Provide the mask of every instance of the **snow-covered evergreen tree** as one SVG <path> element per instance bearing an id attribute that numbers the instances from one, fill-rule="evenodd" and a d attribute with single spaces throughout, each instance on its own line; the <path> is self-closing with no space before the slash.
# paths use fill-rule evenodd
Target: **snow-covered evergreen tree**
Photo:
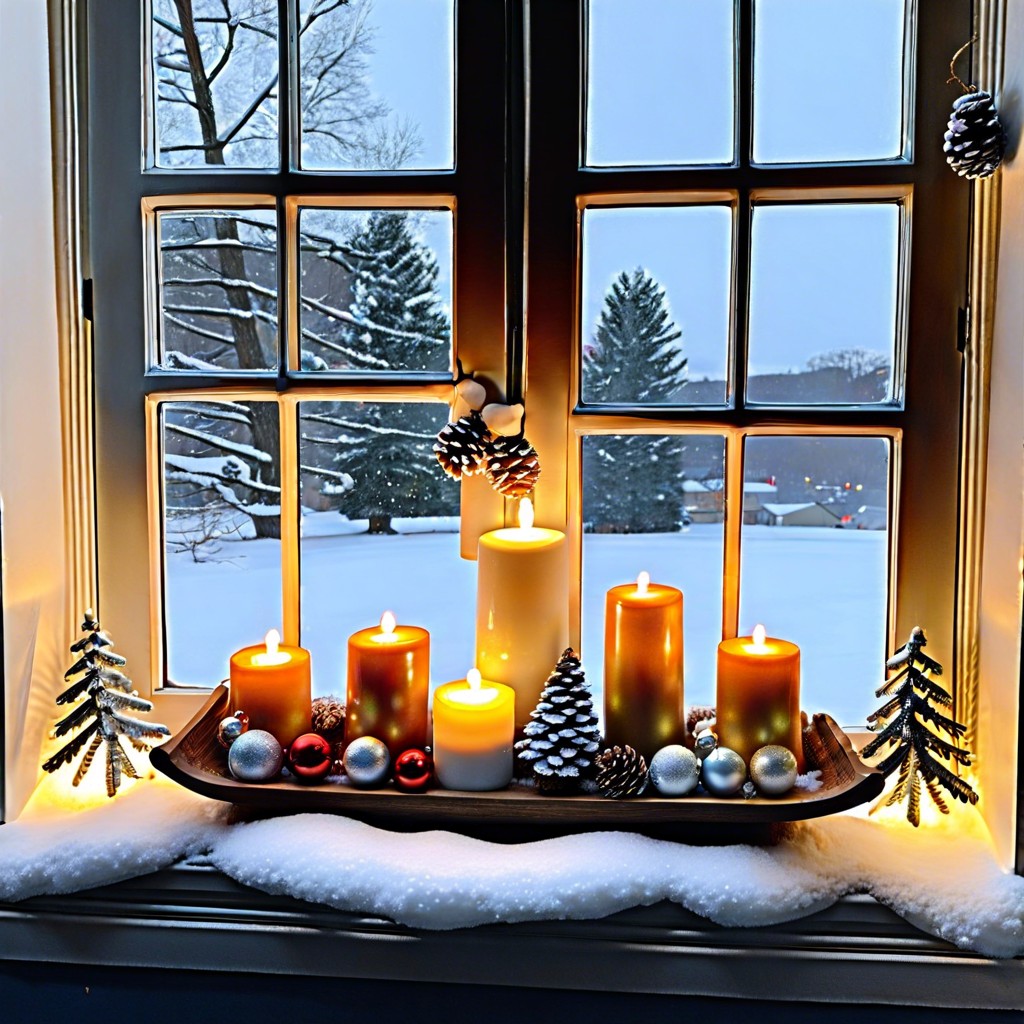
<path id="1" fill-rule="evenodd" d="M 583 398 L 587 403 L 665 404 L 679 399 L 686 382 L 686 362 L 681 343 L 682 333 L 670 317 L 663 289 L 648 272 L 638 267 L 632 273 L 622 272 L 608 289 L 592 344 L 586 351 L 583 369 Z M 590 528 L 602 532 L 664 532 L 678 529 L 683 515 L 681 486 L 683 441 L 679 436 L 667 435 L 607 435 L 584 446 L 584 518 Z"/>

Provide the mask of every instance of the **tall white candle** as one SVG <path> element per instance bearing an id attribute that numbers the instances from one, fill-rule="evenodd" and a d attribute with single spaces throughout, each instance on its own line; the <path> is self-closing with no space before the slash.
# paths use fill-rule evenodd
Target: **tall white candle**
<path id="1" fill-rule="evenodd" d="M 546 680 L 568 643 L 568 549 L 564 532 L 533 526 L 533 508 L 528 498 L 520 503 L 518 527 L 494 530 L 480 537 L 478 556 L 478 586 L 476 632 L 476 663 L 484 678 L 509 685 L 515 690 L 515 724 L 518 731 L 527 723 Z"/>

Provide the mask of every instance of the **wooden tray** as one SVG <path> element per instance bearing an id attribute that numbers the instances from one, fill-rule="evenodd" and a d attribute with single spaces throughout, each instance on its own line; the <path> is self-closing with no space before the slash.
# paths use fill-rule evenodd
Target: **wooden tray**
<path id="1" fill-rule="evenodd" d="M 434 788 L 423 793 L 407 794 L 390 787 L 366 790 L 329 782 L 314 787 L 283 779 L 261 784 L 241 783 L 229 775 L 226 753 L 215 738 L 219 721 L 230 713 L 227 687 L 221 684 L 185 729 L 149 754 L 154 767 L 190 790 L 247 809 L 238 816 L 255 817 L 308 812 L 336 813 L 402 832 L 439 828 L 506 842 L 585 831 L 624 830 L 694 842 L 770 841 L 778 837 L 780 824 L 831 814 L 872 800 L 884 789 L 884 777 L 859 759 L 846 735 L 828 714 L 815 714 L 804 734 L 804 751 L 808 769 L 821 769 L 822 787 L 814 792 L 795 790 L 784 798 L 643 797 L 617 801 L 597 796 L 542 796 L 521 786 L 498 792 L 474 793 Z"/>

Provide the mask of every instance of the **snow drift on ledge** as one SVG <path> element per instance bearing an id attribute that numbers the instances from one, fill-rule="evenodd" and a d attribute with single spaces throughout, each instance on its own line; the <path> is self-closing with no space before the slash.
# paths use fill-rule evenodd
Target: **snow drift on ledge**
<path id="1" fill-rule="evenodd" d="M 14 901 L 41 894 L 67 893 L 144 874 L 201 852 L 226 875 L 255 888 L 347 910 L 379 914 L 411 927 L 444 930 L 490 923 L 553 919 L 594 919 L 631 907 L 671 900 L 723 926 L 766 926 L 806 916 L 851 893 L 867 892 L 924 930 L 964 949 L 993 957 L 1024 956 L 1024 879 L 1003 871 L 996 862 L 979 816 L 972 808 L 956 808 L 950 821 L 918 830 L 854 816 L 837 816 L 806 823 L 777 847 L 694 847 L 617 832 L 593 833 L 522 844 L 511 859 L 507 847 L 438 831 L 410 834 L 390 833 L 340 816 L 305 814 L 244 824 L 225 825 L 226 806 L 196 796 L 163 779 L 152 779 L 97 807 L 69 814 L 66 798 L 38 793 L 20 820 L 0 828 L 0 899 Z"/>

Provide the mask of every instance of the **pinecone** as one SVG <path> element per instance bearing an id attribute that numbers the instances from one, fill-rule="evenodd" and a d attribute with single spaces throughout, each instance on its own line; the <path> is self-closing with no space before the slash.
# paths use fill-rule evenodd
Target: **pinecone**
<path id="1" fill-rule="evenodd" d="M 986 91 L 974 91 L 962 95 L 954 101 L 943 148 L 948 163 L 957 174 L 970 179 L 987 177 L 994 173 L 1003 158 L 1007 143 L 1006 135 L 991 97 Z"/>
<path id="2" fill-rule="evenodd" d="M 439 433 L 433 449 L 440 464 L 446 473 L 456 479 L 474 474 L 479 471 L 481 462 L 485 456 L 490 436 L 490 432 L 478 411 L 472 411 L 466 416 L 446 425 Z"/>
<path id="3" fill-rule="evenodd" d="M 546 683 L 530 721 L 524 728 L 524 738 L 515 744 L 519 761 L 536 781 L 541 792 L 552 793 L 566 792 L 579 788 L 580 781 L 591 774 L 600 736 L 589 687 L 577 654 L 570 648 L 565 650 Z"/>
<path id="4" fill-rule="evenodd" d="M 539 458 L 535 449 L 525 437 L 512 437 L 496 436 L 490 445 L 484 460 L 486 475 L 493 489 L 508 497 L 521 498 L 530 494 L 536 485 L 540 472 Z"/>
<path id="5" fill-rule="evenodd" d="M 311 726 L 312 731 L 323 737 L 331 744 L 336 762 L 340 760 L 343 754 L 346 713 L 346 707 L 340 698 L 332 695 L 315 698 L 312 703 Z"/>
<path id="6" fill-rule="evenodd" d="M 700 730 L 696 727 L 703 722 L 714 722 L 716 718 L 716 709 L 712 706 L 692 706 L 687 710 L 686 719 L 686 745 L 692 747 L 693 741 Z"/>
<path id="7" fill-rule="evenodd" d="M 631 747 L 627 745 L 623 747 L 615 746 L 602 752 L 597 759 L 597 785 L 601 795 L 611 798 L 624 798 L 642 795 L 648 784 L 648 769 L 645 759 Z"/>

